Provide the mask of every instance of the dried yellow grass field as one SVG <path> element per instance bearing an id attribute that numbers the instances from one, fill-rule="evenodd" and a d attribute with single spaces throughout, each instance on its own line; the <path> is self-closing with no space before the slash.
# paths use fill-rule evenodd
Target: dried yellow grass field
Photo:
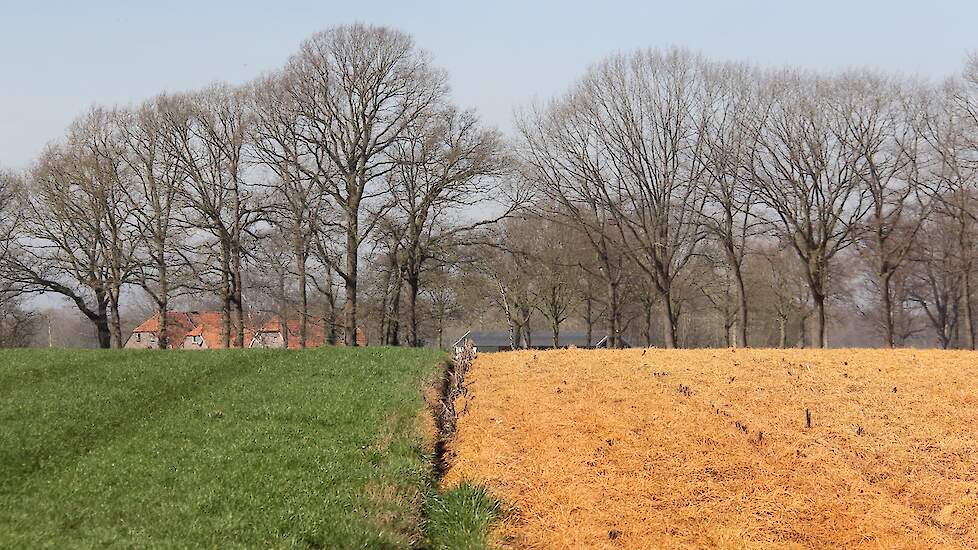
<path id="1" fill-rule="evenodd" d="M 495 537 L 503 546 L 539 548 L 759 547 L 978 548 L 978 354 L 973 352 L 849 350 L 636 350 L 527 351 L 480 355 L 470 371 L 468 393 L 457 406 L 463 411 L 445 483 L 468 481 L 484 484 L 514 510 L 496 526 Z"/>

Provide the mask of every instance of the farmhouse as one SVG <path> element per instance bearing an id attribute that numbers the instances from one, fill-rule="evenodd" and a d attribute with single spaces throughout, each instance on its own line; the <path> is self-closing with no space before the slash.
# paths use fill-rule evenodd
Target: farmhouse
<path id="1" fill-rule="evenodd" d="M 274 316 L 257 330 L 251 342 L 250 347 L 255 348 L 281 348 L 286 347 L 286 336 L 289 349 L 299 349 L 300 323 L 298 319 L 290 319 L 283 323 L 279 316 Z M 321 323 L 309 318 L 307 322 L 307 338 L 306 343 L 307 347 L 319 347 L 325 344 L 325 332 Z M 363 332 L 358 329 L 358 338 Z"/>
<path id="2" fill-rule="evenodd" d="M 468 331 L 457 340 L 453 346 L 455 348 L 462 346 L 467 340 L 471 340 L 478 351 L 487 352 L 508 351 L 513 349 L 509 331 Z M 607 337 L 603 336 L 590 342 L 586 334 L 582 332 L 567 331 L 561 332 L 558 336 L 557 348 L 600 348 L 607 347 Z M 546 331 L 532 331 L 530 335 L 530 345 L 527 349 L 554 349 L 552 332 Z M 627 348 L 632 346 L 622 339 L 620 347 Z"/>
<path id="3" fill-rule="evenodd" d="M 190 312 L 189 315 L 194 322 L 194 327 L 185 334 L 180 347 L 184 349 L 214 349 L 223 348 L 223 324 L 221 312 Z M 254 323 L 246 318 L 245 322 L 244 339 L 245 347 L 250 347 L 249 345 L 254 338 L 255 330 L 253 329 Z M 227 347 L 236 347 L 234 340 L 237 328 L 232 319 L 231 338 Z"/>
<path id="4" fill-rule="evenodd" d="M 134 329 L 124 347 L 132 349 L 159 349 L 160 316 L 157 314 L 145 321 Z M 190 312 L 167 312 L 167 338 L 170 347 L 178 348 L 183 346 L 184 337 L 197 326 Z"/>
<path id="5" fill-rule="evenodd" d="M 216 349 L 225 347 L 223 340 L 223 324 L 221 312 L 178 312 L 172 311 L 167 313 L 167 331 L 169 347 L 176 349 Z M 296 318 L 283 323 L 278 316 L 274 316 L 265 323 L 260 323 L 254 319 L 245 319 L 244 342 L 246 348 L 285 348 L 287 339 L 289 349 L 299 349 L 299 322 Z M 160 315 L 156 314 L 135 328 L 125 345 L 126 348 L 144 349 L 159 349 Z M 321 322 L 310 319 L 307 324 L 307 347 L 320 347 L 326 344 L 325 331 Z M 361 347 L 366 345 L 364 330 L 357 328 L 357 345 Z M 232 339 L 228 347 L 236 347 L 233 340 L 236 327 L 232 325 Z M 339 330 L 338 340 L 342 342 L 342 330 Z"/>

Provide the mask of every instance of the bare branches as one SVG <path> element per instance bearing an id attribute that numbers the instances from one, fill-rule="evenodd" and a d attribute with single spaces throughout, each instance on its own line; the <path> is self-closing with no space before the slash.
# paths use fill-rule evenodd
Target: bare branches
<path id="1" fill-rule="evenodd" d="M 135 264 L 132 260 L 130 209 L 122 202 L 121 170 L 116 137 L 108 111 L 95 109 L 74 123 L 64 143 L 50 146 L 30 174 L 27 184 L 23 186 L 20 202 L 24 215 L 17 242 L 7 264 L 9 277 L 26 292 L 56 292 L 70 299 L 95 325 L 100 347 L 108 347 L 113 342 L 121 348 L 122 343 L 119 316 L 119 297 L 122 286 L 130 281 Z"/>
<path id="2" fill-rule="evenodd" d="M 781 238 L 790 244 L 806 267 L 806 277 L 816 308 L 815 346 L 825 346 L 826 324 L 825 308 L 826 284 L 831 260 L 842 250 L 853 244 L 858 234 L 859 224 L 868 207 L 862 173 L 866 170 L 866 162 L 840 139 L 846 132 L 846 121 L 835 115 L 834 105 L 840 100 L 840 91 L 830 80 L 793 73 L 779 73 L 770 76 L 762 96 L 763 102 L 755 128 L 754 142 L 758 152 L 752 156 L 751 173 L 757 184 L 759 197 L 774 216 L 774 224 Z"/>
<path id="3" fill-rule="evenodd" d="M 300 346 L 306 345 L 309 317 L 333 334 L 340 307 L 346 344 L 353 344 L 361 322 L 377 322 L 383 343 L 421 345 L 446 331 L 446 320 L 467 299 L 492 303 L 502 312 L 477 319 L 510 326 L 513 346 L 531 346 L 533 324 L 548 323 L 556 346 L 563 330 L 580 316 L 590 342 L 595 322 L 604 323 L 609 347 L 639 334 L 648 345 L 827 345 L 829 311 L 874 319 L 886 345 L 899 345 L 928 325 L 940 345 L 975 347 L 972 282 L 978 250 L 978 60 L 972 57 L 961 75 L 938 86 L 866 71 L 819 74 L 792 70 L 764 71 L 742 64 L 716 62 L 679 48 L 613 55 L 590 68 L 565 94 L 528 109 L 518 120 L 515 144 L 448 100 L 446 75 L 402 32 L 383 27 L 347 24 L 308 38 L 283 67 L 241 88 L 219 84 L 191 93 L 160 96 L 135 107 L 90 109 L 23 175 L 0 174 L 0 308 L 21 294 L 62 294 L 93 322 L 101 345 L 122 344 L 120 304 L 126 288 L 142 288 L 154 302 L 161 321 L 158 342 L 166 348 L 166 312 L 185 295 L 215 294 L 223 308 L 225 345 L 244 346 L 246 299 L 266 293 L 282 323 L 298 317 Z"/>

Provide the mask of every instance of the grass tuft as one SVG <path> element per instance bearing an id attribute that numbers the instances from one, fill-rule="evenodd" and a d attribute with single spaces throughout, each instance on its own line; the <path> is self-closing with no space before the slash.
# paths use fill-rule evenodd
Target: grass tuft
<path id="1" fill-rule="evenodd" d="M 443 493 L 429 498 L 427 505 L 427 531 L 430 547 L 434 550 L 478 550 L 489 548 L 488 532 L 491 524 L 501 516 L 502 510 L 500 501 L 491 495 L 485 487 L 466 484 L 462 484 Z"/>

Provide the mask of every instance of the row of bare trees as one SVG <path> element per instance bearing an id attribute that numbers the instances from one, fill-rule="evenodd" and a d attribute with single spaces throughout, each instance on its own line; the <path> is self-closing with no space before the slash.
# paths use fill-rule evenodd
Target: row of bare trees
<path id="1" fill-rule="evenodd" d="M 361 263 L 368 241 L 392 247 L 391 268 L 398 273 L 396 293 L 406 284 L 409 343 L 419 345 L 416 299 L 449 245 L 505 213 L 482 216 L 472 208 L 498 199 L 489 186 L 503 175 L 507 166 L 500 135 L 482 127 L 472 113 L 457 108 L 448 100 L 446 78 L 406 34 L 386 28 L 352 24 L 316 34 L 282 68 L 244 86 L 215 85 L 196 92 L 160 96 L 135 107 L 94 108 L 69 127 L 66 137 L 48 147 L 27 174 L 5 176 L 3 203 L 21 214 L 14 223 L 4 227 L 2 278 L 16 294 L 53 293 L 65 296 L 94 324 L 100 347 L 122 346 L 121 304 L 129 289 L 140 288 L 162 315 L 175 297 L 205 294 L 219 298 L 223 314 L 223 344 L 242 348 L 244 335 L 249 270 L 276 296 L 284 319 L 298 317 L 300 346 L 305 347 L 311 318 L 309 291 L 313 288 L 327 298 L 322 320 L 332 335 L 338 303 L 335 286 L 343 287 L 343 332 L 347 344 L 355 343 Z M 160 346 L 167 347 L 167 316 L 161 315 Z"/>
<path id="2" fill-rule="evenodd" d="M 94 108 L 75 122 L 26 173 L 2 175 L 0 236 L 0 306 L 20 307 L 19 296 L 41 293 L 63 294 L 95 326 L 100 346 L 123 344 L 123 301 L 143 295 L 158 313 L 169 311 L 174 301 L 213 296 L 222 309 L 224 345 L 243 346 L 246 314 L 258 308 L 299 322 L 299 345 L 306 346 L 311 322 L 322 322 L 333 342 L 338 324 L 348 345 L 367 316 L 376 341 L 392 345 L 442 342 L 447 325 L 498 324 L 508 328 L 513 346 L 533 346 L 533 327 L 546 327 L 554 347 L 568 326 L 584 330 L 589 343 L 604 335 L 612 347 L 637 339 L 648 345 L 827 345 L 830 319 L 852 318 L 872 329 L 884 346 L 906 345 L 927 332 L 941 347 L 975 347 L 973 280 L 978 264 L 978 60 L 970 59 L 963 74 L 939 85 L 865 71 L 826 74 L 713 61 L 678 48 L 615 55 L 590 68 L 568 92 L 520 113 L 513 146 L 449 100 L 446 76 L 406 34 L 385 28 L 352 24 L 311 36 L 282 68 L 243 86 L 216 85 L 191 93 L 161 95 L 135 107 Z M 160 344 L 166 347 L 165 315 Z"/>
<path id="3" fill-rule="evenodd" d="M 607 335 L 612 346 L 622 332 L 622 281 L 641 275 L 648 305 L 657 304 L 662 346 L 676 347 L 680 308 L 691 292 L 703 293 L 708 285 L 687 283 L 708 266 L 708 282 L 730 280 L 733 345 L 748 345 L 752 311 L 745 275 L 746 264 L 771 247 L 794 251 L 812 316 L 811 345 L 823 348 L 827 339 L 827 306 L 837 279 L 852 278 L 852 260 L 865 263 L 864 283 L 869 287 L 884 345 L 893 346 L 909 336 L 898 321 L 915 305 L 928 317 L 942 345 L 949 346 L 952 330 L 961 333 L 961 345 L 974 349 L 972 280 L 975 254 L 974 230 L 978 160 L 978 61 L 972 59 L 964 76 L 938 86 L 861 71 L 827 75 L 790 70 L 761 71 L 747 65 L 715 62 L 679 49 L 614 56 L 593 67 L 569 92 L 527 111 L 518 121 L 522 174 L 538 191 L 537 215 L 579 233 L 597 268 L 590 271 L 605 288 Z M 946 232 L 940 243 L 925 237 Z"/>

